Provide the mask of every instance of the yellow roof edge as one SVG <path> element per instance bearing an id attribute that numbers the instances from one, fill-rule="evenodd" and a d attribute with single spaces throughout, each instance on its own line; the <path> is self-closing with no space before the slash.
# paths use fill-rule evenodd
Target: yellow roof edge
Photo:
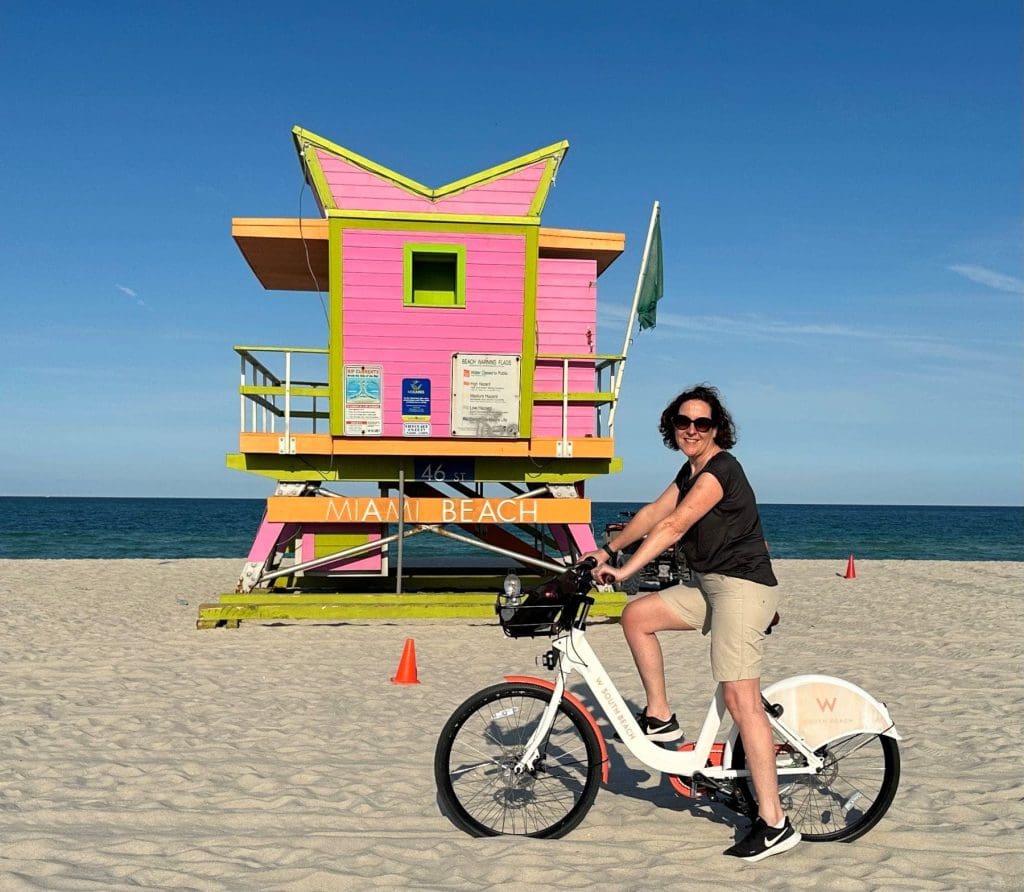
<path id="1" fill-rule="evenodd" d="M 307 146 L 318 148 L 340 157 L 363 169 L 382 177 L 408 191 L 433 201 L 495 179 L 542 160 L 553 159 L 557 170 L 570 145 L 567 140 L 560 141 L 440 187 L 433 189 L 404 176 L 357 153 L 296 125 L 291 131 L 300 157 Z"/>

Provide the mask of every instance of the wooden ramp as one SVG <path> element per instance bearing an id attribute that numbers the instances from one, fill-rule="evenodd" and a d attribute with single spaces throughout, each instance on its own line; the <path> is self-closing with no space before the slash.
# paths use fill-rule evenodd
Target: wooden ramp
<path id="1" fill-rule="evenodd" d="M 198 610 L 197 629 L 237 628 L 241 621 L 284 622 L 307 620 L 326 622 L 409 619 L 489 619 L 497 623 L 494 606 L 496 597 L 493 590 L 484 592 L 385 594 L 347 594 L 259 592 L 223 594 L 217 603 L 200 604 Z M 626 604 L 626 595 L 620 592 L 595 592 L 590 593 L 596 599 L 591 611 L 592 616 L 619 617 Z"/>

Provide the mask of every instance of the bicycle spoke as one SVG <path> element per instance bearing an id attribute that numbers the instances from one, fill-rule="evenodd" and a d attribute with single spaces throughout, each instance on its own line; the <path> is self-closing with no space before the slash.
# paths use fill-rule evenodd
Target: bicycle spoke
<path id="1" fill-rule="evenodd" d="M 836 740 L 821 748 L 817 753 L 823 760 L 822 768 L 814 774 L 803 776 L 787 775 L 780 783 L 780 798 L 784 810 L 797 830 L 808 839 L 853 839 L 865 832 L 879 820 L 894 796 L 899 774 L 898 750 L 894 742 L 877 734 L 857 734 Z M 780 768 L 800 763 L 785 744 L 777 744 Z M 752 784 L 747 777 L 744 781 L 752 794 Z M 782 757 L 788 754 L 794 758 L 788 763 Z"/>
<path id="2" fill-rule="evenodd" d="M 541 724 L 550 695 L 548 691 L 504 685 L 482 693 L 480 701 L 468 700 L 460 719 L 457 711 L 445 751 L 440 749 L 435 767 L 442 792 L 464 817 L 465 828 L 475 832 L 507 834 L 558 835 L 575 825 L 593 800 L 599 782 L 596 738 L 574 706 L 560 704 L 534 763 L 524 769 L 521 762 L 526 746 Z"/>

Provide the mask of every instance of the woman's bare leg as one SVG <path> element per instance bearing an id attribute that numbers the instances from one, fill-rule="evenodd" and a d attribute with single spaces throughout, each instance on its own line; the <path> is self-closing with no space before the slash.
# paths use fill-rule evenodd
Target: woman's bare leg
<path id="1" fill-rule="evenodd" d="M 621 619 L 622 628 L 636 665 L 647 697 L 647 715 L 653 718 L 666 719 L 673 713 L 667 700 L 663 655 L 656 633 L 665 630 L 687 631 L 692 630 L 666 602 L 656 595 L 648 595 L 631 601 L 624 610 Z"/>
<path id="2" fill-rule="evenodd" d="M 777 824 L 784 818 L 779 799 L 775 749 L 771 727 L 767 719 L 761 699 L 760 679 L 746 679 L 723 682 L 723 692 L 726 706 L 739 731 L 752 782 L 757 796 L 760 817 L 770 826 Z"/>

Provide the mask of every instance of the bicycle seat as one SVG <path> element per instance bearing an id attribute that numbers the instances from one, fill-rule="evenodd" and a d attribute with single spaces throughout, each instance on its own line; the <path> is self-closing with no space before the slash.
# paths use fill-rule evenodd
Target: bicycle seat
<path id="1" fill-rule="evenodd" d="M 767 628 L 766 627 L 764 635 L 771 635 L 774 627 L 780 623 L 780 614 L 776 611 Z"/>

